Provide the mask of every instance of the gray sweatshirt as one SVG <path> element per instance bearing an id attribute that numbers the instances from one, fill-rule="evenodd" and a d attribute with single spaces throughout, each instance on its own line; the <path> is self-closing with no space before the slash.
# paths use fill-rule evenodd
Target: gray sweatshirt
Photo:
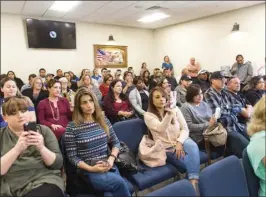
<path id="1" fill-rule="evenodd" d="M 187 90 L 183 87 L 180 85 L 178 85 L 175 89 L 176 93 L 177 91 L 176 98 L 177 106 L 182 106 L 182 104 L 186 102 L 186 94 Z"/>
<path id="2" fill-rule="evenodd" d="M 212 112 L 209 106 L 206 102 L 202 101 L 199 106 L 192 105 L 188 103 L 184 103 L 180 109 L 187 123 L 188 127 L 190 131 L 190 137 L 197 143 L 199 143 L 202 139 L 203 141 L 203 135 L 202 135 L 209 125 L 209 121 L 212 116 Z"/>

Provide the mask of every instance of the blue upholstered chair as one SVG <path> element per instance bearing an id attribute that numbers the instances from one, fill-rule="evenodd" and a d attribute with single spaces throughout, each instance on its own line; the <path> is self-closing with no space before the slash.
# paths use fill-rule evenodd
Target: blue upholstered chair
<path id="1" fill-rule="evenodd" d="M 249 196 L 249 194 L 245 174 L 239 159 L 235 156 L 230 156 L 219 161 L 203 169 L 200 174 L 199 181 L 199 187 L 201 196 Z"/>
<path id="2" fill-rule="evenodd" d="M 179 181 L 178 181 L 168 185 L 155 191 L 148 194 L 146 196 L 150 197 L 155 196 L 161 197 L 162 196 L 189 196 L 191 197 L 196 196 L 196 193 L 193 186 L 192 185 L 188 180 L 184 179 Z"/>
<path id="3" fill-rule="evenodd" d="M 249 193 L 249 194 L 251 197 L 258 196 L 259 187 L 260 187 L 259 179 L 255 174 L 253 168 L 251 164 L 247 153 L 247 149 L 244 149 L 242 156 L 242 160 L 244 169 L 247 182 Z"/>

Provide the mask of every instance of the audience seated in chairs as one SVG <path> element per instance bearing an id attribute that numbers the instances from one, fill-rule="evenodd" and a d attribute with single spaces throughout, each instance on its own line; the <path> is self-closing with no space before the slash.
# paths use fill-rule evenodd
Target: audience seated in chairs
<path id="1" fill-rule="evenodd" d="M 149 89 L 149 93 L 155 86 L 156 88 L 157 84 L 160 80 L 162 76 L 162 72 L 159 68 L 155 68 L 153 71 L 153 75 L 150 76 Z"/>
<path id="2" fill-rule="evenodd" d="M 77 169 L 78 173 L 80 173 L 91 183 L 95 190 L 107 192 L 112 192 L 116 196 L 130 196 L 130 193 L 126 183 L 120 175 L 118 169 L 113 163 L 119 152 L 120 143 L 114 132 L 111 123 L 107 120 L 102 113 L 96 97 L 93 93 L 86 88 L 83 87 L 78 90 L 76 94 L 74 111 L 73 112 L 73 121 L 68 124 L 65 135 L 65 146 L 68 159 Z M 111 154 L 108 156 L 108 143 L 111 147 Z"/>
<path id="3" fill-rule="evenodd" d="M 150 83 L 149 85 L 150 81 L 150 74 L 149 70 L 145 70 L 142 75 L 139 76 L 142 76 L 143 82 L 145 86 L 144 85 L 145 90 L 147 90 L 148 92 L 149 88 Z"/>
<path id="4" fill-rule="evenodd" d="M 80 79 L 71 71 L 67 72 L 69 73 L 71 80 L 71 81 L 76 82 L 78 82 Z"/>
<path id="5" fill-rule="evenodd" d="M 210 78 L 211 86 L 205 93 L 204 98 L 206 103 L 208 103 L 212 111 L 213 115 L 217 109 L 220 109 L 220 117 L 217 121 L 221 123 L 227 131 L 228 133 L 227 147 L 230 152 L 241 158 L 243 150 L 246 148 L 249 142 L 249 139 L 247 139 L 246 129 L 246 125 L 239 123 L 237 116 L 244 110 L 241 105 L 240 105 L 231 97 L 228 94 L 224 89 L 225 85 L 225 78 L 221 71 L 216 71 L 211 74 Z"/>
<path id="6" fill-rule="evenodd" d="M 167 152 L 167 161 L 177 167 L 182 166 L 187 170 L 188 178 L 193 185 L 197 192 L 197 187 L 200 168 L 200 164 L 199 151 L 197 144 L 193 140 L 189 138 L 189 130 L 185 120 L 180 110 L 176 107 L 172 109 L 166 108 L 168 97 L 165 91 L 161 88 L 155 88 L 150 92 L 148 112 L 144 112 L 144 117 L 145 123 L 151 133 L 154 140 L 161 140 Z"/>
<path id="7" fill-rule="evenodd" d="M 29 117 L 30 115 L 30 121 L 36 121 L 36 117 L 34 105 L 30 99 L 26 96 L 22 96 L 18 89 L 18 88 L 15 81 L 7 77 L 6 77 L 2 79 L 0 84 L 1 90 L 0 102 L 0 106 L 1 108 L 4 103 L 6 98 L 7 99 L 10 97 L 18 96 L 24 98 L 28 105 Z M 7 126 L 7 122 L 4 121 L 2 114 L 2 110 L 0 110 L 0 128 L 6 127 Z"/>
<path id="8" fill-rule="evenodd" d="M 46 98 L 48 98 L 49 94 L 49 92 L 45 90 L 43 90 L 43 86 L 44 86 L 42 81 L 40 77 L 35 77 L 32 82 L 32 87 L 28 89 L 26 89 L 21 93 L 25 96 L 29 97 L 33 103 L 36 110 L 40 101 Z"/>
<path id="9" fill-rule="evenodd" d="M 180 79 L 179 85 L 175 88 L 176 94 L 177 106 L 181 107 L 185 102 L 186 104 L 186 96 L 187 88 L 192 82 L 191 77 L 187 75 L 183 75 Z"/>
<path id="10" fill-rule="evenodd" d="M 231 99 L 235 99 L 235 103 L 236 101 L 243 109 L 239 115 L 238 116 L 238 121 L 241 123 L 246 124 L 250 117 L 252 112 L 253 108 L 249 103 L 245 97 L 240 91 L 241 86 L 240 81 L 237 77 L 231 77 L 227 79 L 227 93 L 233 98 Z"/>
<path id="11" fill-rule="evenodd" d="M 199 63 L 200 62 L 196 62 L 194 57 L 191 57 L 190 60 L 189 64 L 186 66 L 187 70 L 188 77 L 189 76 L 192 78 L 197 78 L 198 72 L 200 71 L 201 67 Z"/>
<path id="12" fill-rule="evenodd" d="M 144 112 L 146 112 L 148 108 L 149 92 L 144 89 L 144 85 L 143 80 L 141 77 L 135 77 L 133 81 L 133 83 L 135 87 L 136 88 L 132 90 L 129 95 L 129 100 L 131 104 L 136 111 L 138 113 L 139 117 L 143 117 Z"/>
<path id="13" fill-rule="evenodd" d="M 62 69 L 57 69 L 56 74 L 57 74 L 54 78 L 55 80 L 59 80 L 60 78 L 64 76 L 63 73 Z"/>
<path id="14" fill-rule="evenodd" d="M 104 97 L 108 94 L 109 88 L 110 85 L 113 80 L 113 79 L 112 75 L 109 74 L 105 76 L 103 80 L 103 84 L 102 82 L 100 86 L 99 87 L 100 92 L 101 90 L 102 96 L 102 100 L 104 100 Z"/>
<path id="15" fill-rule="evenodd" d="M 175 77 L 172 76 L 171 71 L 170 69 L 165 69 L 164 72 L 164 76 L 168 81 L 168 82 L 170 85 L 171 91 L 174 91 L 175 89 L 178 85 L 178 84 Z"/>
<path id="16" fill-rule="evenodd" d="M 92 78 L 88 75 L 86 74 L 82 76 L 79 82 L 79 88 L 81 87 L 85 87 L 92 91 L 96 96 L 98 100 L 98 101 L 102 100 L 102 95 L 100 91 L 98 86 L 96 85 L 95 84 L 92 80 Z"/>
<path id="17" fill-rule="evenodd" d="M 191 84 L 187 89 L 187 92 L 186 97 L 187 103 L 184 103 L 180 109 L 187 123 L 190 133 L 189 131 L 189 135 L 198 145 L 200 150 L 206 150 L 205 147 L 205 142 L 204 138 L 203 133 L 207 128 L 212 126 L 216 124 L 218 122 L 217 121 L 212 112 L 212 111 L 207 103 L 203 101 L 203 94 L 201 89 L 199 85 L 195 84 Z M 210 148 L 212 152 L 216 152 L 220 154 L 218 155 L 223 155 L 225 147 L 224 146 L 216 147 L 211 144 L 210 143 Z"/>
<path id="18" fill-rule="evenodd" d="M 196 79 L 195 80 L 191 79 L 193 80 L 193 84 L 197 84 L 200 85 L 203 95 L 206 91 L 206 90 L 210 88 L 209 76 L 209 72 L 207 70 L 201 69 L 198 73 L 198 75 Z"/>
<path id="19" fill-rule="evenodd" d="M 22 92 L 26 89 L 28 89 L 32 87 L 32 84 L 33 80 L 36 76 L 36 74 L 30 74 L 28 78 L 29 83 L 23 85 L 21 89 L 21 93 Z"/>
<path id="20" fill-rule="evenodd" d="M 20 78 L 16 77 L 15 73 L 12 71 L 8 71 L 7 73 L 7 77 L 15 81 L 19 90 L 21 90 L 21 89 L 24 84 L 24 83 Z"/>
<path id="21" fill-rule="evenodd" d="M 65 129 L 68 123 L 72 118 L 72 113 L 70 109 L 70 105 L 68 100 L 66 98 L 62 97 L 61 96 L 61 86 L 60 82 L 54 79 L 51 79 L 48 84 L 49 97 L 39 102 L 37 109 L 38 119 L 39 123 L 48 127 L 53 131 L 57 139 L 60 140 L 61 136 L 65 133 Z"/>
<path id="22" fill-rule="evenodd" d="M 115 122 L 122 121 L 128 119 L 135 118 L 136 116 L 133 108 L 128 100 L 128 99 L 122 92 L 122 81 L 120 80 L 113 80 L 111 84 L 110 85 L 108 95 L 104 98 L 104 102 L 103 107 L 104 105 L 104 111 L 107 117 L 113 125 Z"/>
<path id="23" fill-rule="evenodd" d="M 266 108 L 265 106 L 266 100 L 264 95 L 256 105 L 255 104 L 253 115 L 252 113 L 251 119 L 248 125 L 248 133 L 251 137 L 250 142 L 247 148 L 248 157 L 256 175 L 260 180 L 260 183 L 259 196 L 266 196 L 266 175 L 265 171 L 266 163 L 265 143 L 266 143 L 265 137 L 266 133 L 266 116 L 265 114 Z"/>
<path id="24" fill-rule="evenodd" d="M 254 76 L 250 81 L 247 86 L 243 89 L 244 94 L 246 98 L 253 107 L 260 99 L 265 93 L 264 86 L 264 80 L 262 76 Z"/>
<path id="25" fill-rule="evenodd" d="M 141 68 L 140 72 L 140 76 L 144 77 L 144 72 L 148 70 L 146 62 L 143 62 Z"/>
<path id="26" fill-rule="evenodd" d="M 61 153 L 59 149 L 58 143 L 53 133 L 46 126 L 38 125 L 37 127 L 38 131 L 24 131 L 24 124 L 28 122 L 30 118 L 30 115 L 28 110 L 29 104 L 22 98 L 10 97 L 10 99 L 3 104 L 3 115 L 8 124 L 1 132 L 1 185 L 0 196 L 22 196 L 26 197 L 35 196 L 54 196 L 63 197 L 64 185 L 63 181 L 60 175 L 60 170 L 63 165 L 63 161 Z"/>
<path id="27" fill-rule="evenodd" d="M 72 80 L 70 75 L 69 72 L 65 72 L 64 75 L 64 76 L 67 80 L 67 85 L 68 89 L 70 89 L 75 92 L 76 92 L 78 88 L 77 83 L 76 81 Z"/>
<path id="28" fill-rule="evenodd" d="M 125 94 L 128 98 L 130 91 L 131 93 L 131 89 L 132 91 L 135 87 L 133 83 L 133 73 L 128 71 L 127 70 L 124 74 L 124 81 L 122 81 L 122 83 L 123 91 L 122 89 L 123 94 Z"/>

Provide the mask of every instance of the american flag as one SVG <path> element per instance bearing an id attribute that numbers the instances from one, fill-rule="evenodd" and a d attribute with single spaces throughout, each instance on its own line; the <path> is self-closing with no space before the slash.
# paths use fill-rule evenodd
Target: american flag
<path id="1" fill-rule="evenodd" d="M 106 54 L 103 50 L 99 49 L 97 51 L 97 55 L 96 56 L 97 60 L 101 60 L 100 61 L 104 59 L 104 57 Z"/>

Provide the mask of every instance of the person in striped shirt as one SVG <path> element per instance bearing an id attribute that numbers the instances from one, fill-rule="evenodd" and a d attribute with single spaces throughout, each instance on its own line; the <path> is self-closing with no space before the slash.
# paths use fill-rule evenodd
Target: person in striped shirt
<path id="1" fill-rule="evenodd" d="M 101 192 L 110 192 L 114 194 L 114 196 L 130 196 L 130 193 L 126 183 L 120 175 L 118 169 L 113 163 L 119 152 L 120 142 L 115 134 L 111 124 L 107 118 L 102 113 L 97 99 L 94 93 L 84 87 L 78 90 L 75 96 L 75 103 L 73 113 L 73 121 L 68 124 L 65 135 L 65 144 L 67 156 L 69 160 L 77 169 L 81 173 L 90 181 L 94 189 Z M 111 149 L 111 154 L 108 155 L 108 144 Z"/>

